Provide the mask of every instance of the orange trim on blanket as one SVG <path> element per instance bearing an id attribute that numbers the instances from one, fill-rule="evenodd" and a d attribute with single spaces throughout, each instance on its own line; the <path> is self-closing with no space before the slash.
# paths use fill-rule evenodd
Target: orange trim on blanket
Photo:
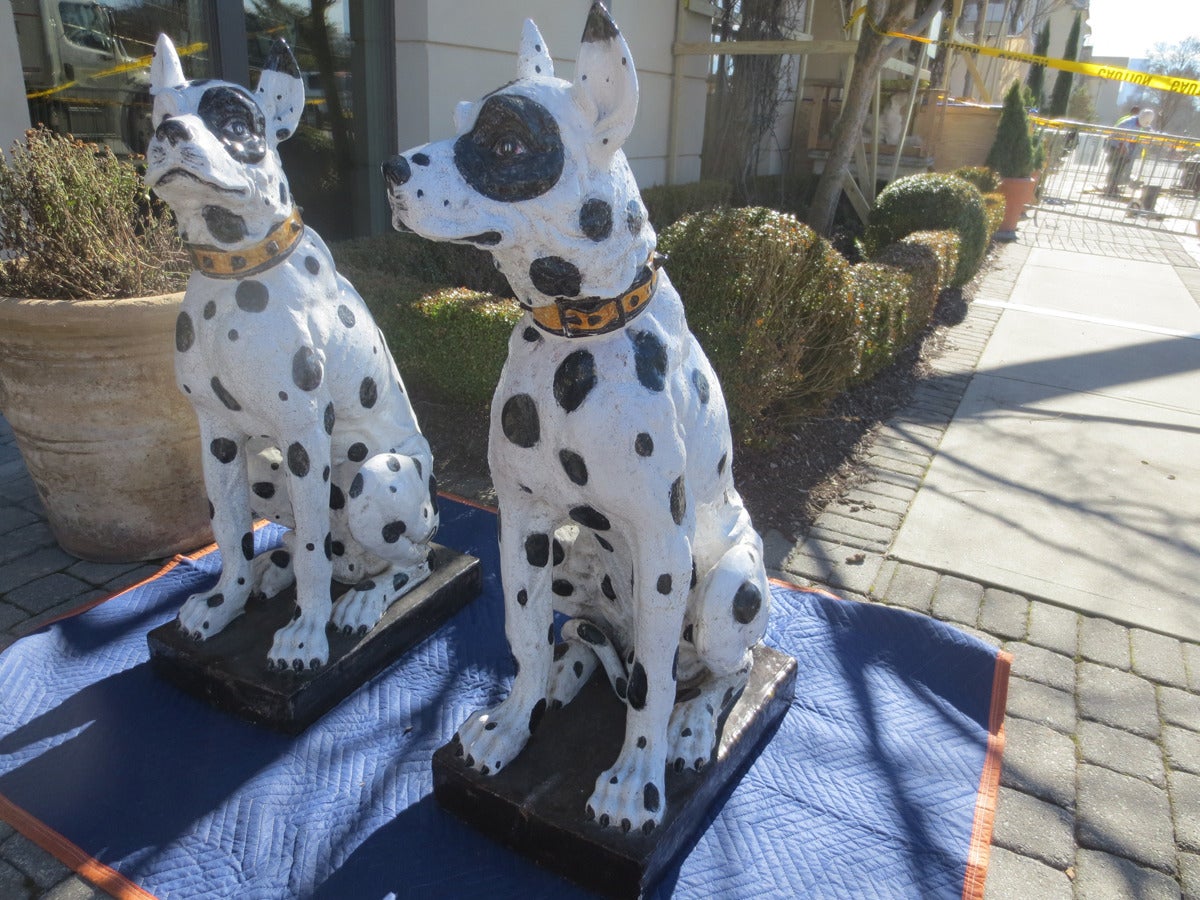
<path id="1" fill-rule="evenodd" d="M 1005 742 L 1004 720 L 1006 708 L 1009 674 L 1013 657 L 1008 651 L 999 651 L 996 659 L 993 679 L 987 750 L 981 775 L 968 854 L 968 862 L 962 895 L 963 900 L 982 900 L 989 859 L 998 795 L 1002 759 Z"/>
<path id="2" fill-rule="evenodd" d="M 94 858 L 63 836 L 0 794 L 0 820 L 6 821 L 21 834 L 70 868 L 80 876 L 118 900 L 156 900 L 155 895 L 149 893 L 110 867 Z"/>

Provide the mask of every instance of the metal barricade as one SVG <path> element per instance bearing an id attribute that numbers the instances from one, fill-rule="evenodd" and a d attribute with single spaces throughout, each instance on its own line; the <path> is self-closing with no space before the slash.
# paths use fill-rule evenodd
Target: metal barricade
<path id="1" fill-rule="evenodd" d="M 1193 138 L 1132 129 L 1120 129 L 1064 120 L 1033 118 L 1046 150 L 1046 165 L 1038 186 L 1037 199 L 1031 211 L 1040 209 L 1110 222 L 1179 233 L 1196 234 L 1200 220 L 1200 142 Z"/>

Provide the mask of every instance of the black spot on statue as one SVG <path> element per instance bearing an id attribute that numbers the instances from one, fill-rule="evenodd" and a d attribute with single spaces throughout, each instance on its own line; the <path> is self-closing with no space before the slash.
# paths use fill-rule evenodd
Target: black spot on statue
<path id="1" fill-rule="evenodd" d="M 531 711 L 529 722 L 529 730 L 531 734 L 536 731 L 546 710 L 546 702 L 544 698 L 538 701 Z"/>
<path id="2" fill-rule="evenodd" d="M 210 445 L 210 451 L 214 457 L 223 463 L 230 463 L 236 458 L 237 452 L 237 444 L 233 441 L 227 438 L 215 438 Z"/>
<path id="3" fill-rule="evenodd" d="M 584 667 L 582 661 L 576 660 L 573 665 L 572 669 L 577 678 L 582 677 L 584 671 Z"/>
<path id="4" fill-rule="evenodd" d="M 585 621 L 581 621 L 578 626 L 577 633 L 580 639 L 594 646 L 605 646 L 608 642 L 606 637 L 602 631 L 592 623 Z"/>
<path id="5" fill-rule="evenodd" d="M 215 508 L 211 501 L 207 501 L 208 505 L 208 511 L 210 520 L 215 517 Z"/>
<path id="6" fill-rule="evenodd" d="M 270 499 L 275 495 L 276 489 L 275 485 L 270 482 L 254 482 L 251 487 L 253 493 L 263 499 Z"/>
<path id="7" fill-rule="evenodd" d="M 640 662 L 635 662 L 631 670 L 629 679 L 628 700 L 631 707 L 636 710 L 644 709 L 648 687 L 645 669 Z"/>
<path id="8" fill-rule="evenodd" d="M 522 336 L 525 341 L 532 343 L 540 342 L 543 339 L 537 329 L 532 326 L 528 326 L 522 331 Z"/>
<path id="9" fill-rule="evenodd" d="M 546 193 L 556 184 L 563 170 L 565 156 L 561 134 L 554 116 L 544 107 L 529 98 L 510 94 L 495 94 L 485 100 L 470 132 L 458 138 L 454 146 L 454 162 L 459 172 L 470 187 L 487 198 L 503 202 L 528 200 Z"/>
<path id="10" fill-rule="evenodd" d="M 368 409 L 373 407 L 377 401 L 378 397 L 377 386 L 373 378 L 368 376 L 363 379 L 360 385 L 359 392 L 360 403 L 363 407 Z"/>
<path id="11" fill-rule="evenodd" d="M 612 544 L 600 535 L 596 533 L 595 537 L 600 546 L 608 552 L 613 552 L 613 548 Z"/>
<path id="12" fill-rule="evenodd" d="M 569 513 L 570 517 L 578 523 L 596 531 L 606 531 L 610 529 L 611 525 L 609 521 L 603 514 L 591 507 L 586 505 L 572 508 Z"/>
<path id="13" fill-rule="evenodd" d="M 636 744 L 639 749 L 644 749 L 647 745 L 647 739 L 643 736 L 639 736 Z"/>
<path id="14" fill-rule="evenodd" d="M 383 539 L 387 544 L 396 543 L 400 537 L 406 532 L 407 527 L 405 522 L 398 520 L 384 525 L 381 531 Z"/>
<path id="15" fill-rule="evenodd" d="M 530 534 L 525 541 L 525 550 L 527 561 L 532 567 L 541 568 L 546 567 L 550 557 L 550 543 L 549 538 L 545 533 Z"/>
<path id="16" fill-rule="evenodd" d="M 298 388 L 305 391 L 313 391 L 320 385 L 323 378 L 323 365 L 317 352 L 311 346 L 303 346 L 294 353 L 292 364 L 292 375 L 293 381 Z"/>
<path id="17" fill-rule="evenodd" d="M 656 785 L 652 783 L 647 783 L 644 788 L 643 795 L 643 804 L 645 809 L 649 812 L 657 812 L 660 808 L 661 802 L 660 797 L 660 793 Z"/>
<path id="18" fill-rule="evenodd" d="M 332 560 L 333 556 L 333 542 L 331 533 L 327 533 L 324 540 L 324 552 L 327 560 Z"/>
<path id="19" fill-rule="evenodd" d="M 356 474 L 352 482 L 348 491 L 348 496 L 352 499 L 356 498 L 361 495 L 364 487 L 364 480 L 361 472 Z"/>
<path id="20" fill-rule="evenodd" d="M 329 506 L 331 510 L 339 510 L 345 507 L 345 496 L 342 490 L 335 484 L 330 487 L 330 495 Z"/>
<path id="21" fill-rule="evenodd" d="M 190 349 L 194 342 L 195 335 L 193 322 L 190 316 L 187 312 L 180 312 L 177 319 L 175 336 L 176 342 L 176 348 L 178 352 L 185 352 Z"/>
<path id="22" fill-rule="evenodd" d="M 510 397 L 504 404 L 501 414 L 501 423 L 504 434 L 513 444 L 525 448 L 530 448 L 537 444 L 540 438 L 540 423 L 536 403 L 530 395 L 522 393 Z"/>
<path id="23" fill-rule="evenodd" d="M 572 412 L 582 404 L 597 382 L 594 358 L 589 350 L 577 350 L 565 357 L 556 370 L 553 383 L 553 390 L 556 401 L 567 412 Z"/>
<path id="24" fill-rule="evenodd" d="M 337 314 L 339 319 L 344 326 L 351 329 L 356 323 L 356 318 L 353 312 L 346 305 L 342 304 L 338 306 Z"/>
<path id="25" fill-rule="evenodd" d="M 347 458 L 353 462 L 361 462 L 366 458 L 368 451 L 367 446 L 361 442 L 355 442 L 347 449 Z"/>
<path id="26" fill-rule="evenodd" d="M 207 606 L 211 608 L 216 608 L 223 605 L 225 599 L 222 593 L 216 593 L 206 599 Z"/>
<path id="27" fill-rule="evenodd" d="M 242 408 L 238 401 L 234 398 L 222 384 L 218 378 L 214 376 L 211 381 L 211 387 L 215 395 L 222 403 L 227 408 L 232 411 L 240 411 Z"/>
<path id="28" fill-rule="evenodd" d="M 568 579 L 554 579 L 552 583 L 552 590 L 554 594 L 564 597 L 571 596 L 574 592 L 574 586 Z"/>
<path id="29" fill-rule="evenodd" d="M 332 435 L 335 425 L 336 417 L 334 405 L 331 401 L 325 408 L 323 416 L 323 424 L 327 435 Z"/>
<path id="30" fill-rule="evenodd" d="M 308 454 L 304 447 L 299 442 L 294 442 L 288 447 L 287 454 L 287 464 L 290 471 L 297 477 L 304 477 L 309 472 L 310 462 Z"/>
<path id="31" fill-rule="evenodd" d="M 547 641 L 548 645 L 553 646 L 555 645 L 555 626 L 553 621 L 551 621 L 548 627 L 547 636 Z"/>
<path id="32" fill-rule="evenodd" d="M 394 574 L 392 583 L 393 587 L 393 590 L 399 590 L 405 587 L 409 580 L 409 576 L 403 572 Z"/>
<path id="33" fill-rule="evenodd" d="M 684 478 L 681 474 L 672 484 L 670 491 L 670 497 L 669 501 L 671 516 L 676 525 L 680 525 L 686 513 L 687 504 Z"/>
<path id="34" fill-rule="evenodd" d="M 556 566 L 560 565 L 565 558 L 565 551 L 561 543 L 556 538 L 552 542 L 552 564 Z"/>
<path id="35" fill-rule="evenodd" d="M 652 455 L 654 447 L 653 439 L 647 432 L 640 432 L 635 439 L 634 448 L 636 453 L 642 457 L 648 457 Z"/>
<path id="36" fill-rule="evenodd" d="M 671 575 L 667 574 L 662 574 L 657 578 L 656 588 L 659 593 L 665 595 L 669 594 L 671 592 L 673 583 Z"/>
<path id="37" fill-rule="evenodd" d="M 592 4 L 586 21 L 581 43 L 592 43 L 613 40 L 619 36 L 618 29 L 603 5 L 597 2 Z"/>
<path id="38" fill-rule="evenodd" d="M 202 213 L 207 229 L 217 242 L 225 244 L 235 243 L 244 239 L 247 234 L 246 224 L 242 217 L 223 207 L 210 205 L 203 208 Z"/>
<path id="39" fill-rule="evenodd" d="M 561 257 L 550 256 L 536 259 L 530 264 L 529 273 L 535 288 L 543 294 L 554 297 L 576 297 L 581 291 L 581 274 L 579 268 Z"/>
<path id="40" fill-rule="evenodd" d="M 394 473 L 400 471 L 401 465 L 400 460 L 394 456 L 389 456 L 386 461 L 386 465 L 389 470 Z"/>
<path id="41" fill-rule="evenodd" d="M 609 601 L 616 601 L 616 594 L 610 577 L 607 573 L 603 578 L 600 585 L 602 593 Z"/>
<path id="42" fill-rule="evenodd" d="M 603 200 L 594 198 L 586 201 L 581 208 L 580 217 L 580 228 L 589 239 L 599 242 L 609 237 L 612 231 L 613 222 L 612 209 L 610 204 Z"/>
<path id="43" fill-rule="evenodd" d="M 710 386 L 707 378 L 704 373 L 698 369 L 694 369 L 692 373 L 692 380 L 699 399 L 702 404 L 707 404 L 710 398 Z"/>
<path id="44" fill-rule="evenodd" d="M 721 475 L 724 473 L 725 468 L 727 464 L 728 452 L 722 454 L 722 455 L 718 462 L 717 469 L 718 474 Z"/>
<path id="45" fill-rule="evenodd" d="M 691 562 L 691 574 L 690 578 L 689 589 L 695 588 L 698 581 L 698 578 L 696 565 L 694 557 Z"/>
<path id="46" fill-rule="evenodd" d="M 733 599 L 732 606 L 732 612 L 734 620 L 741 624 L 749 624 L 756 616 L 761 608 L 762 596 L 759 586 L 747 580 L 740 586 Z"/>
<path id="47" fill-rule="evenodd" d="M 291 560 L 291 556 L 288 551 L 281 549 L 277 549 L 271 553 L 270 558 L 271 562 L 278 568 L 287 568 Z"/>
<path id="48" fill-rule="evenodd" d="M 560 463 L 568 477 L 574 484 L 582 486 L 588 483 L 588 471 L 584 459 L 578 454 L 572 451 L 563 449 L 559 454 Z"/>
<path id="49" fill-rule="evenodd" d="M 644 227 L 645 221 L 645 212 L 642 206 L 638 200 L 634 199 L 627 204 L 626 211 L 626 224 L 628 229 L 633 236 L 638 236 Z"/>
<path id="50" fill-rule="evenodd" d="M 487 231 L 479 234 L 464 237 L 460 240 L 482 246 L 494 246 L 500 243 L 502 236 L 498 231 Z"/>
<path id="51" fill-rule="evenodd" d="M 630 338 L 634 347 L 636 373 L 639 381 L 644 387 L 652 391 L 661 392 L 665 387 L 667 363 L 667 350 L 662 341 L 653 333 L 641 330 L 630 332 Z"/>
<path id="52" fill-rule="evenodd" d="M 254 555 L 254 536 L 252 532 L 247 532 L 243 534 L 241 541 L 241 548 L 244 558 L 248 561 L 253 559 Z"/>
<path id="53" fill-rule="evenodd" d="M 305 258 L 304 263 L 306 270 L 311 274 L 315 275 L 319 273 L 320 269 L 320 262 L 314 257 L 310 255 Z"/>
<path id="54" fill-rule="evenodd" d="M 439 513 L 438 494 L 438 485 L 435 477 L 432 473 L 428 479 L 429 497 L 433 512 L 435 515 Z"/>
<path id="55" fill-rule="evenodd" d="M 210 300 L 205 305 L 203 309 L 203 319 L 210 320 L 215 316 L 216 310 L 216 305 L 214 301 Z"/>
<path id="56" fill-rule="evenodd" d="M 419 152 L 412 155 L 411 160 L 414 165 L 427 166 L 430 164 L 430 159 L 427 154 Z"/>
<path id="57" fill-rule="evenodd" d="M 269 299 L 269 290 L 262 282 L 251 279 L 247 279 L 240 281 L 235 291 L 235 299 L 238 307 L 247 312 L 261 312 L 266 309 Z"/>
<path id="58" fill-rule="evenodd" d="M 528 592 L 524 589 L 520 589 L 517 594 L 517 601 L 519 605 L 523 607 L 527 605 L 528 601 Z"/>

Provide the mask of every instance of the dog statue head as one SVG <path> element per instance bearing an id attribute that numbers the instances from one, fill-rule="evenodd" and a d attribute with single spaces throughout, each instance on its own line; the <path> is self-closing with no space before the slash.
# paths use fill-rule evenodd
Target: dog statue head
<path id="1" fill-rule="evenodd" d="M 186 81 L 175 47 L 166 35 L 160 35 L 151 68 L 154 134 L 148 146 L 146 182 L 174 209 L 184 242 L 232 250 L 259 241 L 292 212 L 292 199 L 277 151 L 279 143 L 294 134 L 304 108 L 304 88 L 297 62 L 285 41 L 275 41 L 253 93 L 238 84 L 212 80 Z"/>
<path id="2" fill-rule="evenodd" d="M 455 138 L 418 147 L 392 158 L 384 166 L 394 226 L 436 240 L 470 243 L 490 250 L 522 303 L 539 306 L 561 297 L 611 296 L 626 290 L 647 262 L 656 241 L 622 147 L 632 130 L 638 105 L 638 80 L 627 44 L 602 4 L 595 2 L 588 15 L 572 83 L 557 78 L 547 45 L 532 20 L 524 25 L 515 80 L 475 102 L 460 102 L 454 112 Z"/>

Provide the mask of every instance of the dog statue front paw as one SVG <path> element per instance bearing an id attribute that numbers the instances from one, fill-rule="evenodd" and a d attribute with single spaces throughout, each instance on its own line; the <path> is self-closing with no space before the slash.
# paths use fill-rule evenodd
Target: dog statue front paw
<path id="1" fill-rule="evenodd" d="M 617 827 L 626 832 L 637 829 L 648 835 L 658 825 L 665 807 L 664 776 L 663 766 L 655 765 L 648 748 L 636 747 L 623 750 L 615 765 L 600 776 L 588 804 L 585 814 L 588 819 L 594 819 L 602 827 Z"/>
<path id="2" fill-rule="evenodd" d="M 246 591 L 240 591 L 236 594 L 223 590 L 219 584 L 215 589 L 190 596 L 182 606 L 177 617 L 178 627 L 192 639 L 200 641 L 205 640 L 220 632 L 243 611 L 246 599 Z"/>
<path id="3" fill-rule="evenodd" d="M 268 666 L 282 670 L 290 669 L 299 673 L 307 669 L 316 670 L 328 661 L 328 640 L 325 633 L 325 622 L 312 617 L 300 616 L 276 632 L 268 657 Z"/>
<path id="4" fill-rule="evenodd" d="M 347 635 L 364 635 L 375 627 L 391 604 L 406 594 L 429 577 L 430 569 L 427 562 L 408 569 L 393 567 L 382 574 L 363 580 L 335 602 L 331 618 L 331 624 L 335 630 Z"/>
<path id="5" fill-rule="evenodd" d="M 524 747 L 546 708 L 546 701 L 542 699 L 523 715 L 511 697 L 494 708 L 476 712 L 464 723 L 454 737 L 455 754 L 464 760 L 465 764 L 485 775 L 497 772 L 511 761 Z"/>

